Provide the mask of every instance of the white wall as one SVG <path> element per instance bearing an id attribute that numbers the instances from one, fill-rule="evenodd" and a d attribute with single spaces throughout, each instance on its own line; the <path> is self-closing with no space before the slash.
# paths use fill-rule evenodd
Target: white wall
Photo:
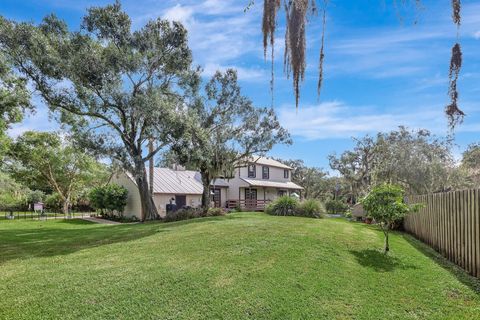
<path id="1" fill-rule="evenodd" d="M 127 204 L 124 210 L 124 216 L 129 217 L 136 217 L 141 220 L 141 206 L 140 195 L 137 186 L 126 174 L 122 172 L 123 173 L 117 173 L 113 175 L 110 181 L 111 182 L 125 187 L 128 191 Z"/>
<path id="2" fill-rule="evenodd" d="M 284 169 L 282 168 L 275 167 L 269 166 L 269 179 L 263 179 L 262 176 L 262 169 L 263 165 L 259 164 L 255 164 L 256 168 L 256 175 L 255 179 L 262 180 L 267 180 L 283 182 L 291 181 L 291 170 L 289 170 L 289 176 L 288 178 L 284 178 Z M 248 169 L 247 167 L 243 167 L 239 169 L 240 171 L 240 176 L 244 178 L 248 178 Z M 238 176 L 238 171 L 236 173 Z"/>

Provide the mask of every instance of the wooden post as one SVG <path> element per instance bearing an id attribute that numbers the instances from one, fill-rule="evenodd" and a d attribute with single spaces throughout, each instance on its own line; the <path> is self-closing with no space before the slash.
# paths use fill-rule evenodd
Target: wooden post
<path id="1" fill-rule="evenodd" d="M 153 198 L 154 193 L 154 189 L 153 185 L 154 179 L 154 160 L 152 156 L 149 161 L 149 188 L 150 194 Z M 150 137 L 148 145 L 149 153 L 152 153 L 154 150 L 153 139 L 151 138 Z"/>

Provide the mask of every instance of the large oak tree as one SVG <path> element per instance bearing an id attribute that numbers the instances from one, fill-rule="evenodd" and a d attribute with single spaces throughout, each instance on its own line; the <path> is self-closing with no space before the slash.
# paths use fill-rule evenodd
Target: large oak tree
<path id="1" fill-rule="evenodd" d="M 142 220 L 157 218 L 158 214 L 148 189 L 145 165 L 160 149 L 175 139 L 176 135 L 182 133 L 183 95 L 198 82 L 197 74 L 191 70 L 191 52 L 187 44 L 187 32 L 181 24 L 159 19 L 149 21 L 140 29 L 133 31 L 130 18 L 123 10 L 118 2 L 112 5 L 90 8 L 78 32 L 69 30 L 65 22 L 52 15 L 47 17 L 38 25 L 8 21 L 0 17 L 0 52 L 11 60 L 17 71 L 29 79 L 43 100 L 62 122 L 69 124 L 82 145 L 95 150 L 101 154 L 110 156 L 126 170 L 132 173 L 139 189 L 142 207 Z M 154 139 L 157 143 L 151 152 L 145 151 L 149 139 Z"/>

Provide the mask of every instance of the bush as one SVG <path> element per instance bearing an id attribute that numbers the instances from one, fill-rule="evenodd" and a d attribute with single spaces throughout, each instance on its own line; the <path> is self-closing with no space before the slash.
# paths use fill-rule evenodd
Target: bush
<path id="1" fill-rule="evenodd" d="M 45 194 L 43 191 L 37 190 L 30 190 L 27 194 L 26 199 L 27 197 L 27 202 L 30 204 L 41 202 L 45 199 Z"/>
<path id="2" fill-rule="evenodd" d="M 265 211 L 267 214 L 279 216 L 294 216 L 297 211 L 299 204 L 298 200 L 294 198 L 287 196 L 283 196 L 278 198 L 267 206 L 265 209 Z"/>
<path id="3" fill-rule="evenodd" d="M 321 214 L 324 213 L 324 208 L 322 204 L 317 200 L 313 199 L 308 199 L 301 202 L 300 203 L 297 210 L 298 214 L 295 214 L 306 217 L 317 218 L 321 217 Z"/>
<path id="4" fill-rule="evenodd" d="M 185 208 L 174 211 L 167 212 L 167 214 L 164 220 L 166 222 L 170 222 L 186 220 L 195 218 L 199 218 L 205 216 L 203 213 L 203 209 L 199 208 Z"/>
<path id="5" fill-rule="evenodd" d="M 348 209 L 349 208 L 347 204 L 342 201 L 338 200 L 330 200 L 326 202 L 326 209 L 329 214 L 341 214 L 345 213 Z"/>
<path id="6" fill-rule="evenodd" d="M 203 208 L 184 208 L 174 211 L 168 212 L 164 220 L 166 222 L 180 221 L 185 220 L 204 217 L 224 216 L 226 213 L 225 209 L 221 208 L 211 208 L 206 212 L 204 212 Z"/>
<path id="7" fill-rule="evenodd" d="M 208 213 L 207 211 L 207 216 L 211 217 L 216 216 L 223 216 L 227 213 L 226 212 L 223 208 L 209 208 Z"/>
<path id="8" fill-rule="evenodd" d="M 9 193 L 0 193 L 0 210 L 12 211 L 19 210 L 24 207 L 25 202 L 25 198 L 21 196 L 18 197 L 13 194 Z"/>
<path id="9" fill-rule="evenodd" d="M 46 207 L 50 210 L 52 210 L 57 211 L 62 209 L 62 206 L 63 202 L 59 194 L 58 193 L 55 193 L 48 195 L 45 200 Z"/>
<path id="10" fill-rule="evenodd" d="M 110 184 L 105 186 L 96 187 L 91 190 L 89 194 L 89 200 L 92 206 L 96 209 L 101 211 L 102 215 L 106 212 L 103 211 L 106 210 L 108 215 L 114 216 L 116 212 L 121 215 L 127 203 L 128 191 L 125 187 L 114 184 Z"/>

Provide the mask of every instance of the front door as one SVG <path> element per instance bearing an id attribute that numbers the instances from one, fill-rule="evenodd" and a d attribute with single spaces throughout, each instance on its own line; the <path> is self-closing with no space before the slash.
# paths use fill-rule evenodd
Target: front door
<path id="1" fill-rule="evenodd" d="M 211 190 L 213 194 L 211 196 L 211 200 L 214 201 L 214 206 L 218 208 L 221 207 L 221 189 L 217 188 L 212 188 Z"/>
<path id="2" fill-rule="evenodd" d="M 257 205 L 257 190 L 255 189 L 245 189 L 245 207 L 255 209 Z"/>
<path id="3" fill-rule="evenodd" d="M 186 206 L 186 195 L 175 195 L 175 202 L 178 210 Z"/>

